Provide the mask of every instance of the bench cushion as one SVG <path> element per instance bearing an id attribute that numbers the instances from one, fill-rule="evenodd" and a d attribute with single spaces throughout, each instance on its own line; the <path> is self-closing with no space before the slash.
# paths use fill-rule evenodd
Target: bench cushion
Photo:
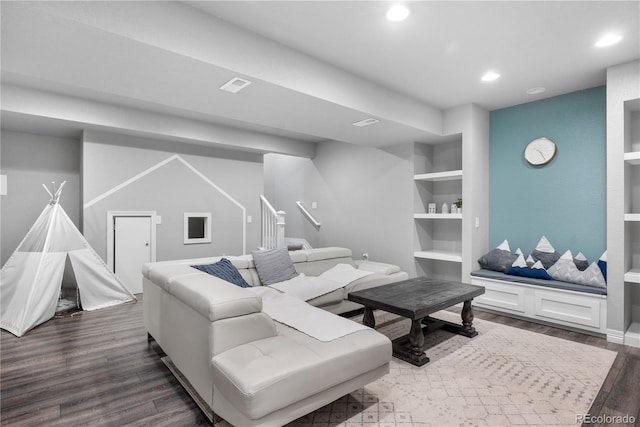
<path id="1" fill-rule="evenodd" d="M 606 295 L 608 291 L 604 288 L 590 286 L 574 283 L 555 280 L 549 280 L 509 275 L 503 273 L 485 269 L 480 269 L 471 273 L 472 276 L 484 278 L 500 280 L 508 282 L 512 282 L 539 286 L 588 293 L 600 295 Z"/>

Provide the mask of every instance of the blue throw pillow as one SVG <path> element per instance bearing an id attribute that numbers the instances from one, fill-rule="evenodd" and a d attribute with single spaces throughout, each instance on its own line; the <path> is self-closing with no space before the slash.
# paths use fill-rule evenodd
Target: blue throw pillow
<path id="1" fill-rule="evenodd" d="M 601 258 L 600 260 L 598 260 L 597 264 L 600 269 L 605 280 L 606 282 L 607 278 L 607 261 L 603 261 Z"/>
<path id="2" fill-rule="evenodd" d="M 517 267 L 511 267 L 504 273 L 506 274 L 518 276 L 523 277 L 535 278 L 539 279 L 552 280 L 552 278 L 547 272 L 544 268 Z"/>
<path id="3" fill-rule="evenodd" d="M 597 262 L 597 265 L 601 271 L 603 276 L 605 280 L 606 283 L 607 279 L 607 252 L 605 249 L 605 251 L 601 256 Z"/>
<path id="4" fill-rule="evenodd" d="M 535 278 L 540 279 L 552 280 L 552 278 L 545 269 L 540 261 L 536 261 L 532 266 L 529 266 L 522 255 L 519 255 L 515 262 L 505 272 L 505 274 L 513 275 L 523 277 Z"/>
<path id="5" fill-rule="evenodd" d="M 236 267 L 226 258 L 222 258 L 221 260 L 213 264 L 193 265 L 192 267 L 231 283 L 244 288 L 251 287 L 244 279 Z"/>

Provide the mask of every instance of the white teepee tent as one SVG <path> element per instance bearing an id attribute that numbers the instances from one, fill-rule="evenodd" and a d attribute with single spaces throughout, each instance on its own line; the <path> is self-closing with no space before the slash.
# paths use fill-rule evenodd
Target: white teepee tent
<path id="1" fill-rule="evenodd" d="M 45 208 L 18 247 L 2 268 L 0 279 L 0 327 L 19 337 L 32 328 L 48 320 L 54 316 L 66 267 L 72 271 L 80 297 L 81 305 L 84 310 L 94 310 L 118 304 L 136 299 L 91 247 L 60 205 L 59 200 L 64 181 L 58 190 L 51 192 L 43 185 L 51 197 L 51 201 Z"/>

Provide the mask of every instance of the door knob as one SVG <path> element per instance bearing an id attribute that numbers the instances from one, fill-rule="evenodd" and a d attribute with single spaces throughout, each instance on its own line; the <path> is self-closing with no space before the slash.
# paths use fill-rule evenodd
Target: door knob
<path id="1" fill-rule="evenodd" d="M 150 243 L 145 243 L 145 247 L 146 245 L 148 248 L 149 244 Z"/>

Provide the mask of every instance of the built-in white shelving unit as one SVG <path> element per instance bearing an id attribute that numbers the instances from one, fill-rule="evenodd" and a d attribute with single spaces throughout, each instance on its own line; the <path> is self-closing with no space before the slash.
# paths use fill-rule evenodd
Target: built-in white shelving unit
<path id="1" fill-rule="evenodd" d="M 625 272 L 623 278 L 626 291 L 630 296 L 627 309 L 630 313 L 630 323 L 625 332 L 624 340 L 626 344 L 640 346 L 640 98 L 625 103 L 625 121 L 624 166 L 624 193 L 625 203 L 624 228 Z"/>
<path id="2" fill-rule="evenodd" d="M 640 98 L 624 101 L 624 113 L 621 118 L 623 123 L 621 135 L 622 143 L 608 140 L 608 144 L 620 144 L 622 148 L 617 155 L 618 168 L 624 168 L 619 172 L 613 171 L 612 176 L 616 178 L 616 183 L 622 184 L 620 198 L 624 211 L 623 224 L 618 226 L 623 233 L 622 239 L 617 241 L 617 247 L 613 251 L 622 261 L 622 281 L 622 305 L 621 309 L 624 344 L 640 347 Z M 616 281 L 619 273 L 615 272 L 609 277 Z M 615 282 L 610 281 L 608 286 L 616 286 Z M 612 249 L 610 244 L 608 249 Z"/>
<path id="3" fill-rule="evenodd" d="M 415 185 L 414 214 L 416 234 L 414 254 L 417 265 L 417 274 L 442 279 L 461 280 L 462 249 L 463 240 L 462 225 L 463 213 L 450 213 L 454 203 L 462 196 L 463 175 L 462 164 L 462 135 L 447 138 L 447 141 L 434 144 L 426 144 L 416 143 L 414 153 L 414 181 Z M 430 202 L 436 205 L 436 213 L 427 213 Z M 445 202 L 448 207 L 448 213 L 442 213 L 442 206 Z"/>

